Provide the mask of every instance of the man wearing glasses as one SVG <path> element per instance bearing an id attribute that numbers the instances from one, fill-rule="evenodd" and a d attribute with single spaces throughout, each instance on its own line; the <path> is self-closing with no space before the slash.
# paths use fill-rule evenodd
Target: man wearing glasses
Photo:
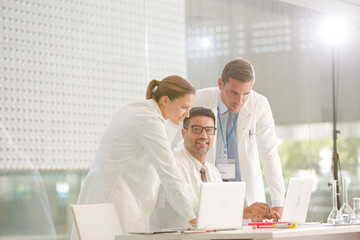
<path id="1" fill-rule="evenodd" d="M 202 182 L 222 182 L 221 174 L 215 166 L 209 162 L 205 161 L 206 155 L 213 143 L 216 130 L 214 113 L 209 109 L 201 107 L 191 108 L 189 117 L 184 119 L 183 123 L 183 127 L 181 131 L 184 142 L 183 148 L 174 153 L 180 171 L 183 177 L 184 188 L 188 188 L 192 192 L 195 205 L 197 208 L 198 199 L 200 191 L 200 186 Z M 170 206 L 166 201 L 166 195 L 161 185 L 160 187 L 157 202 L 153 213 L 150 220 L 150 230 L 157 231 L 166 228 L 188 228 L 188 221 L 180 217 Z M 256 202 L 244 209 L 243 217 L 246 219 L 251 218 L 255 221 L 259 221 L 265 218 L 269 219 L 275 217 L 270 215 L 270 209 L 267 203 Z"/>

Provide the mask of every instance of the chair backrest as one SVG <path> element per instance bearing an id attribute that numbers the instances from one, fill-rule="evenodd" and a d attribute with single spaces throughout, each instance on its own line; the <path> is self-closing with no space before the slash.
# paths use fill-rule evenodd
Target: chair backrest
<path id="1" fill-rule="evenodd" d="M 114 240 L 114 235 L 122 235 L 122 230 L 119 218 L 115 207 L 113 203 L 105 203 L 101 204 L 97 204 L 75 205 L 70 205 L 74 219 L 78 236 L 80 240 Z"/>

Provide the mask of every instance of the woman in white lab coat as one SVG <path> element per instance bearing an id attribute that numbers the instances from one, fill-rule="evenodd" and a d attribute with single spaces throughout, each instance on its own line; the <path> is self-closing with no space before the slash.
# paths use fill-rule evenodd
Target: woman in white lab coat
<path id="1" fill-rule="evenodd" d="M 149 219 L 157 199 L 159 186 L 162 182 L 169 199 L 167 199 L 174 209 L 178 209 L 179 214 L 190 221 L 195 222 L 194 205 L 191 195 L 191 190 L 183 184 L 184 180 L 179 172 L 172 152 L 170 148 L 170 143 L 167 133 L 167 118 L 176 125 L 182 123 L 183 119 L 189 116 L 189 110 L 195 98 L 195 89 L 190 83 L 181 77 L 176 75 L 167 77 L 160 81 L 152 80 L 148 86 L 146 96 L 147 100 L 130 104 L 122 108 L 106 129 L 101 141 L 97 155 L 81 189 L 78 204 L 88 204 L 112 202 L 116 207 L 124 233 L 138 231 L 149 231 Z M 73 227 L 71 239 L 76 239 L 76 232 Z"/>

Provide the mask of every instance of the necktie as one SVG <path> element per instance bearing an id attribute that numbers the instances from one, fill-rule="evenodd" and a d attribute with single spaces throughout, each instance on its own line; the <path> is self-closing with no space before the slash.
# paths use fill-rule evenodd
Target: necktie
<path id="1" fill-rule="evenodd" d="M 203 182 L 207 182 L 206 170 L 204 166 L 202 166 L 200 170 L 201 178 Z"/>
<path id="2" fill-rule="evenodd" d="M 230 181 L 241 181 L 241 176 L 239 162 L 238 150 L 237 143 L 236 132 L 234 128 L 233 134 L 232 132 L 231 137 L 227 146 L 227 151 L 228 159 L 235 159 L 235 179 L 230 179 Z M 227 139 L 228 139 L 232 129 L 234 126 L 234 122 L 235 122 L 234 118 L 236 117 L 236 114 L 232 113 L 229 110 L 228 114 L 229 113 L 227 125 Z"/>

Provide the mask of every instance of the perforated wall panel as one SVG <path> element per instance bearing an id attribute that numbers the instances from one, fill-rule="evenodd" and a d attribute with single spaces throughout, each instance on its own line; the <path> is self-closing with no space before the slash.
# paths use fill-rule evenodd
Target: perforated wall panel
<path id="1" fill-rule="evenodd" d="M 0 169 L 36 168 L 41 169 L 88 169 L 95 156 L 101 136 L 106 126 L 122 105 L 131 102 L 144 99 L 147 84 L 150 78 L 156 77 L 160 78 L 171 73 L 186 75 L 184 1 L 178 1 L 110 0 L 95 1 L 83 0 L 59 0 L 55 1 L 45 0 L 32 1 L 26 0 L 0 0 L 1 25 L 0 82 Z"/>

